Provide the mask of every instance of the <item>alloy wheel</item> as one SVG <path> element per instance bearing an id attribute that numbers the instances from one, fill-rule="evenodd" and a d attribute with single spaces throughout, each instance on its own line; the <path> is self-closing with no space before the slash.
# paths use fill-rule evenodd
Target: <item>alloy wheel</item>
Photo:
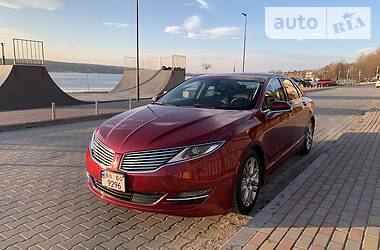
<path id="1" fill-rule="evenodd" d="M 310 122 L 310 123 L 307 130 L 306 137 L 306 144 L 307 150 L 310 150 L 312 146 L 313 140 L 314 128 L 313 123 Z"/>
<path id="2" fill-rule="evenodd" d="M 243 204 L 248 207 L 252 205 L 258 192 L 260 176 L 260 170 L 259 163 L 257 159 L 253 157 L 251 157 L 246 161 L 243 172 L 241 184 L 241 199 Z"/>

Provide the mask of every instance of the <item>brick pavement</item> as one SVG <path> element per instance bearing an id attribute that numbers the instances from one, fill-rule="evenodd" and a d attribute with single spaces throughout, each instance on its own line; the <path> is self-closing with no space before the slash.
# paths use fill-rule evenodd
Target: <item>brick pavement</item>
<path id="1" fill-rule="evenodd" d="M 380 228 L 380 102 L 374 100 L 373 107 L 363 116 L 352 123 L 347 132 L 342 135 L 328 153 L 322 155 L 295 179 L 274 199 L 250 220 L 223 248 L 228 249 L 316 249 L 378 249 Z"/>
<path id="2" fill-rule="evenodd" d="M 102 201 L 88 191 L 85 183 L 84 166 L 84 152 L 93 130 L 101 121 L 71 124 L 0 133 L 0 168 L 2 175 L 0 186 L 2 193 L 0 200 L 0 248 L 21 249 L 46 249 L 50 247 L 57 249 L 85 248 L 112 249 L 156 249 L 160 247 L 167 249 L 204 249 L 217 249 L 230 238 L 248 221 L 250 217 L 231 214 L 201 218 L 187 218 L 140 212 L 112 205 Z M 363 113 L 374 108 L 372 102 L 376 95 L 370 88 L 351 89 L 345 89 L 324 91 L 314 95 L 317 105 L 317 118 L 318 124 L 315 147 L 311 154 L 306 157 L 294 156 L 268 178 L 269 180 L 260 193 L 257 209 L 262 208 L 310 163 L 334 146 L 334 141 L 347 131 L 348 125 L 361 118 Z M 372 95 L 372 97 L 362 98 L 362 95 Z"/>

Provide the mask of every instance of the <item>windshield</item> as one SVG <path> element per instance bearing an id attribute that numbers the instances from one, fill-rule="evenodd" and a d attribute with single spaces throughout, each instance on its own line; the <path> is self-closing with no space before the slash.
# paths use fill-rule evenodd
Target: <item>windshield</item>
<path id="1" fill-rule="evenodd" d="M 203 108 L 230 109 L 242 110 L 251 108 L 254 104 L 256 94 L 261 84 L 264 80 L 262 79 L 236 79 L 226 78 L 201 78 L 199 79 L 195 79 L 189 80 L 181 84 L 170 91 L 158 100 L 156 104 L 164 105 L 185 106 L 189 106 Z"/>

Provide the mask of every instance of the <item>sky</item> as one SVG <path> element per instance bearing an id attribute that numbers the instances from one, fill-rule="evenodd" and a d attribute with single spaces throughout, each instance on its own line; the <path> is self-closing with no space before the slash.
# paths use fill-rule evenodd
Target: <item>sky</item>
<path id="1" fill-rule="evenodd" d="M 380 11 L 380 0 L 307 0 L 179 0 L 140 0 L 140 51 L 143 56 L 168 56 L 174 54 L 185 55 L 187 59 L 187 71 L 195 73 L 203 72 L 202 63 L 210 63 L 212 66 L 209 72 L 231 72 L 235 61 L 237 71 L 241 70 L 243 46 L 244 16 L 240 13 L 247 12 L 247 42 L 246 71 L 255 72 L 273 70 L 289 70 L 318 68 L 334 61 L 342 60 L 351 62 L 363 52 L 371 51 L 380 45 Z M 123 56 L 135 56 L 136 50 L 135 41 L 136 27 L 135 0 L 0 0 L 0 42 L 6 42 L 6 56 L 11 57 L 12 38 L 38 39 L 44 41 L 46 59 L 71 62 L 97 63 L 112 65 L 123 65 Z M 265 7 L 340 7 L 351 6 L 372 7 L 372 26 L 371 39 L 359 40 L 283 40 L 269 39 L 265 33 Z"/>

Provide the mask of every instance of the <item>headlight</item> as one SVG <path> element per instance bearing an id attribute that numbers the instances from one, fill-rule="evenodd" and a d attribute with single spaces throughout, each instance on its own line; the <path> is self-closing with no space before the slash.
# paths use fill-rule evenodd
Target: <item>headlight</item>
<path id="1" fill-rule="evenodd" d="M 168 162 L 168 163 L 172 163 L 190 160 L 205 156 L 214 152 L 218 149 L 223 145 L 224 141 L 219 141 L 217 142 L 208 143 L 204 144 L 194 145 L 188 147 L 183 150 Z"/>

